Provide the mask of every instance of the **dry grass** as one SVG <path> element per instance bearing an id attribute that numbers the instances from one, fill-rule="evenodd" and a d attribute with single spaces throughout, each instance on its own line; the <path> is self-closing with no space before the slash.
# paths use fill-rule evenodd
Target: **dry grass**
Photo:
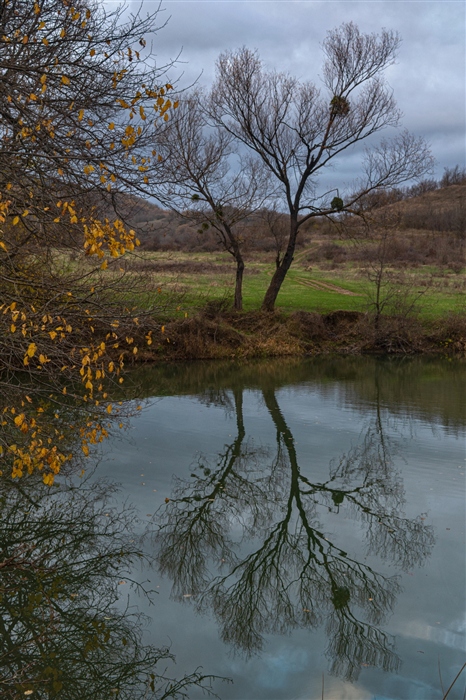
<path id="1" fill-rule="evenodd" d="M 286 356 L 300 356 L 312 354 L 364 354 L 368 353 L 387 354 L 441 353 L 445 355 L 466 356 L 466 317 L 449 315 L 445 319 L 423 324 L 419 320 L 400 317 L 382 317 L 376 326 L 372 317 L 361 312 L 340 310 L 325 314 L 301 311 L 286 315 L 277 312 L 271 314 L 258 311 L 237 313 L 210 303 L 205 310 L 191 317 L 167 323 L 155 338 L 153 346 L 139 355 L 138 361 L 210 359 L 229 359 Z"/>

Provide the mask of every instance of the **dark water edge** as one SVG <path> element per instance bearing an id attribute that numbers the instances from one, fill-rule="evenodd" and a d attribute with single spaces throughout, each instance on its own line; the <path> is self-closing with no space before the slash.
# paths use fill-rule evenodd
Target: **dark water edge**
<path id="1" fill-rule="evenodd" d="M 211 392 L 238 388 L 256 390 L 265 386 L 277 390 L 283 387 L 306 383 L 323 389 L 337 383 L 348 395 L 348 401 L 355 405 L 371 405 L 381 399 L 394 411 L 413 411 L 416 416 L 442 421 L 446 426 L 464 425 L 466 418 L 466 359 L 437 357 L 384 357 L 364 356 L 353 357 L 329 356 L 257 359 L 233 361 L 229 360 L 212 360 L 142 365 L 132 370 L 129 380 L 133 387 L 137 387 L 138 397 L 181 395 L 207 395 Z"/>

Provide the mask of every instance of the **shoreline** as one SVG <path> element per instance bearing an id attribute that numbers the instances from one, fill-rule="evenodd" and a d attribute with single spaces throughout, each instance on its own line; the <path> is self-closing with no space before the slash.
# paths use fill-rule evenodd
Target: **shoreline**
<path id="1" fill-rule="evenodd" d="M 153 347 L 149 348 L 140 343 L 137 357 L 126 356 L 136 364 L 186 360 L 242 359 L 322 355 L 437 355 L 466 357 L 466 314 L 454 315 L 431 321 L 421 321 L 414 318 L 381 316 L 376 323 L 373 317 L 358 311 L 335 311 L 325 314 L 314 312 L 299 311 L 286 315 L 278 311 L 268 313 L 259 311 L 245 312 L 226 311 L 208 307 L 194 316 L 178 320 L 167 321 L 158 332 L 152 332 Z"/>

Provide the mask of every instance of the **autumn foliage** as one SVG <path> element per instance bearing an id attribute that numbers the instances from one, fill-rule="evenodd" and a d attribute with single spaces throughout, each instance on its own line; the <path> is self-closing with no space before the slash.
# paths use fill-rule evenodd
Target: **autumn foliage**
<path id="1" fill-rule="evenodd" d="M 122 383 L 121 373 L 126 356 L 138 354 L 138 343 L 152 343 L 150 330 L 141 331 L 137 310 L 118 302 L 115 290 L 122 284 L 118 259 L 140 243 L 119 216 L 115 194 L 149 191 L 151 170 L 158 162 L 158 155 L 151 145 L 158 122 L 167 120 L 174 105 L 167 95 L 173 88 L 163 80 L 164 70 L 157 67 L 143 35 L 156 29 L 156 13 L 144 18 L 137 14 L 125 20 L 120 9 L 108 14 L 100 3 L 89 0 L 4 0 L 0 12 L 0 449 L 6 473 L 16 477 L 39 470 L 49 485 L 77 447 L 87 456 L 90 444 L 100 442 L 108 433 L 108 418 L 120 410 L 109 402 L 109 385 Z"/>

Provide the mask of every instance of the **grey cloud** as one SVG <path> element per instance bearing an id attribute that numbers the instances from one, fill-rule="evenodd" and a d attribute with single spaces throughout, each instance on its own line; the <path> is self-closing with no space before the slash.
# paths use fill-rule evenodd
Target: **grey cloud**
<path id="1" fill-rule="evenodd" d="M 345 21 L 355 21 L 363 31 L 379 31 L 383 27 L 399 31 L 403 40 L 397 63 L 387 71 L 386 76 L 403 113 L 403 126 L 427 139 L 431 144 L 438 163 L 438 176 L 444 167 L 465 163 L 465 7 L 463 3 L 440 0 L 413 2 L 397 0 L 299 1 L 256 0 L 242 1 L 165 0 L 160 18 L 171 16 L 169 23 L 155 38 L 154 44 L 161 63 L 176 56 L 183 46 L 181 63 L 170 71 L 170 80 L 183 73 L 180 84 L 186 86 L 198 78 L 201 84 L 209 85 L 214 77 L 216 60 L 220 52 L 244 45 L 257 49 L 267 67 L 290 72 L 303 80 L 309 79 L 318 84 L 323 59 L 321 45 L 327 31 Z M 154 10 L 157 4 L 151 0 L 144 0 L 144 10 Z M 355 159 L 349 154 L 351 165 Z"/>

